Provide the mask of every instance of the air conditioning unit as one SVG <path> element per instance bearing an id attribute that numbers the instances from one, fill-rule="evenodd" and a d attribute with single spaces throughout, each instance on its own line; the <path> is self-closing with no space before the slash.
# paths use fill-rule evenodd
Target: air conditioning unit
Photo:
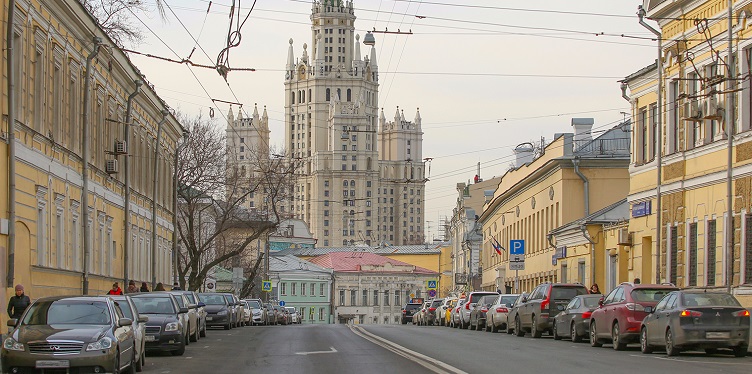
<path id="1" fill-rule="evenodd" d="M 628 228 L 620 228 L 618 232 L 618 243 L 616 244 L 621 245 L 632 246 L 632 236 L 630 232 L 629 233 Z"/>
<path id="2" fill-rule="evenodd" d="M 105 171 L 109 174 L 116 174 L 119 172 L 118 161 L 115 159 L 109 159 L 105 161 Z"/>
<path id="3" fill-rule="evenodd" d="M 685 117 L 684 119 L 689 121 L 698 122 L 703 120 L 702 115 L 703 104 L 699 101 L 693 98 L 687 105 L 685 112 Z"/>
<path id="4" fill-rule="evenodd" d="M 724 112 L 723 103 L 719 98 L 717 94 L 712 94 L 704 100 L 704 110 L 703 108 L 704 119 L 717 120 L 722 120 Z"/>
<path id="5" fill-rule="evenodd" d="M 116 155 L 120 155 L 127 154 L 127 146 L 126 141 L 122 140 L 116 140 L 114 144 L 114 152 L 112 152 Z"/>

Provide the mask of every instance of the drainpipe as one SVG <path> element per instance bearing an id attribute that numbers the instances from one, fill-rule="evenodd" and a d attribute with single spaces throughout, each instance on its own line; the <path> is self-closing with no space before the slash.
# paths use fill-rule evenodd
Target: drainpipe
<path id="1" fill-rule="evenodd" d="M 152 289 L 156 288 L 156 269 L 157 247 L 156 243 L 157 235 L 157 190 L 159 173 L 158 172 L 158 162 L 163 124 L 166 120 L 170 112 L 166 110 L 161 110 L 162 118 L 158 123 L 158 127 L 155 147 L 155 151 L 153 167 L 153 173 L 152 198 L 153 198 L 152 205 L 152 233 L 151 244 L 152 256 L 151 261 L 152 283 Z"/>
<path id="2" fill-rule="evenodd" d="M 129 163 L 131 152 L 125 155 L 124 168 L 125 177 L 124 180 L 125 184 L 124 211 L 125 220 L 124 227 L 124 264 L 124 285 L 129 284 L 129 271 L 128 267 L 130 243 L 130 180 Z M 124 139 L 129 150 L 132 149 L 132 145 L 130 141 L 130 128 L 132 120 L 132 101 L 139 94 L 142 81 L 138 79 L 134 81 L 136 87 L 134 92 L 130 94 L 127 100 L 126 113 L 126 117 L 124 129 Z"/>
<path id="3" fill-rule="evenodd" d="M 588 241 L 590 246 L 591 268 L 591 284 L 595 282 L 596 269 L 595 262 L 595 249 L 594 247 L 595 241 L 592 239 L 587 231 L 586 225 L 583 223 L 579 228 L 584 238 Z"/>
<path id="4" fill-rule="evenodd" d="M 728 74 L 729 74 L 727 89 L 731 97 L 726 100 L 727 107 L 726 112 L 727 160 L 727 173 L 726 177 L 727 197 L 726 244 L 726 256 L 727 292 L 731 294 L 734 267 L 733 262 L 734 245 L 733 240 L 734 220 L 732 179 L 733 157 L 733 138 L 735 121 L 734 110 L 734 89 L 735 87 L 733 63 L 733 32 L 732 28 L 733 4 L 733 0 L 728 0 L 728 51 L 727 66 L 730 66 Z M 744 282 L 740 278 L 740 284 Z"/>
<path id="5" fill-rule="evenodd" d="M 585 175 L 580 172 L 579 167 L 579 163 L 580 161 L 578 157 L 575 157 L 572 161 L 574 168 L 575 173 L 582 179 L 584 188 L 584 205 L 585 217 L 589 215 L 589 181 Z"/>
<path id="6" fill-rule="evenodd" d="M 91 236 L 89 221 L 88 197 L 89 187 L 89 162 L 90 154 L 89 133 L 90 91 L 92 68 L 92 61 L 98 55 L 102 39 L 98 37 L 93 37 L 94 48 L 87 58 L 84 88 L 82 123 L 82 192 L 81 196 L 84 256 L 83 261 L 83 270 L 82 291 L 83 295 L 88 295 L 89 291 L 89 274 L 90 270 L 89 265 L 91 254 L 90 240 Z"/>
<path id="7" fill-rule="evenodd" d="M 173 271 L 173 283 L 177 282 L 177 244 L 178 240 L 177 225 L 178 193 L 178 178 L 179 156 L 182 149 L 187 143 L 188 132 L 184 132 L 183 137 L 184 139 L 182 143 L 176 147 L 174 159 L 173 189 L 172 216 L 173 232 L 172 239 Z"/>
<path id="8" fill-rule="evenodd" d="M 662 69 L 663 65 L 662 58 L 662 38 L 661 33 L 646 23 L 644 19 L 646 12 L 640 4 L 637 14 L 639 21 L 638 23 L 653 33 L 657 38 L 658 53 L 656 63 L 658 72 L 657 95 L 657 107 L 658 115 L 656 121 L 657 132 L 655 141 L 657 172 L 656 195 L 656 254 L 655 277 L 655 283 L 661 283 L 661 261 L 662 225 L 662 202 L 661 195 L 662 173 L 662 115 L 663 105 L 662 96 L 663 74 Z"/>
<path id="9" fill-rule="evenodd" d="M 7 82 L 8 92 L 8 203 L 8 211 L 9 215 L 8 232 L 8 264 L 7 269 L 6 284 L 8 288 L 13 287 L 14 280 L 15 248 L 15 230 L 16 210 L 15 203 L 16 181 L 15 123 L 16 119 L 15 110 L 16 101 L 15 88 L 13 44 L 14 28 L 15 0 L 9 0 L 8 7 L 8 18 L 6 36 Z"/>

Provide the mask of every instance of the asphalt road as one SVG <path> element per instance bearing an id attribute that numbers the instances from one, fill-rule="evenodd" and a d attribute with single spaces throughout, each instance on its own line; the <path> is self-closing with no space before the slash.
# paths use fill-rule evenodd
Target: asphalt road
<path id="1" fill-rule="evenodd" d="M 710 356 L 697 352 L 686 352 L 676 358 L 669 358 L 662 352 L 644 356 L 637 345 L 630 345 L 626 351 L 616 352 L 607 345 L 602 348 L 592 348 L 586 343 L 573 343 L 567 340 L 555 341 L 550 337 L 534 340 L 528 335 L 522 338 L 511 335 L 435 327 L 420 327 L 409 325 L 361 325 L 352 329 L 345 325 L 295 325 L 291 326 L 246 327 L 229 330 L 211 330 L 199 342 L 190 344 L 183 356 L 172 356 L 168 354 L 147 356 L 146 373 L 286 373 L 321 373 L 325 374 L 346 373 L 486 373 L 505 372 L 606 373 L 749 373 L 752 366 L 752 357 L 738 358 L 723 354 Z"/>
<path id="2" fill-rule="evenodd" d="M 242 327 L 227 331 L 214 329 L 207 330 L 207 336 L 188 346 L 183 356 L 172 356 L 168 354 L 148 355 L 144 373 L 209 373 L 213 374 L 236 373 L 278 373 L 282 374 L 303 373 L 355 373 L 361 374 L 372 373 L 430 373 L 427 369 L 405 358 L 399 356 L 356 335 L 345 325 L 292 325 L 288 326 L 264 326 Z"/>

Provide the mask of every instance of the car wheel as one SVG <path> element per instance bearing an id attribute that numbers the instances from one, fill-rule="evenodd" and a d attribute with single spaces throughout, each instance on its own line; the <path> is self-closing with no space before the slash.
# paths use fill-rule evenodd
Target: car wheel
<path id="1" fill-rule="evenodd" d="M 572 342 L 578 343 L 582 341 L 582 337 L 581 336 L 577 334 L 576 325 L 573 321 L 571 324 L 570 331 L 570 338 Z"/>
<path id="2" fill-rule="evenodd" d="M 673 335 L 671 331 L 671 329 L 667 329 L 665 339 L 665 347 L 667 355 L 668 356 L 677 356 L 680 352 L 680 351 L 676 346 L 674 341 L 673 340 Z"/>
<path id="3" fill-rule="evenodd" d="M 741 345 L 732 348 L 734 356 L 737 357 L 744 357 L 747 355 L 748 347 L 747 345 Z"/>
<path id="4" fill-rule="evenodd" d="M 717 353 L 717 349 L 715 348 L 707 348 L 706 347 L 705 352 L 708 355 L 712 355 Z"/>
<path id="5" fill-rule="evenodd" d="M 197 328 L 193 335 L 190 337 L 190 341 L 192 342 L 196 342 L 198 341 L 200 337 L 199 338 L 200 332 L 199 334 L 199 329 Z"/>
<path id="6" fill-rule="evenodd" d="M 491 332 L 491 333 L 495 332 L 495 330 L 494 325 L 492 319 L 491 321 L 487 320 L 485 324 L 485 328 L 486 332 Z"/>
<path id="7" fill-rule="evenodd" d="M 615 322 L 612 327 L 612 345 L 614 350 L 620 351 L 625 349 L 626 347 L 626 343 L 621 340 L 620 337 L 619 323 Z"/>
<path id="8" fill-rule="evenodd" d="M 515 335 L 519 337 L 523 337 L 525 334 L 524 330 L 522 330 L 521 326 L 521 322 L 519 316 L 516 316 L 515 319 L 515 326 L 514 331 Z"/>
<path id="9" fill-rule="evenodd" d="M 642 327 L 640 334 L 640 338 L 641 352 L 644 354 L 649 354 L 653 352 L 652 348 L 648 342 L 647 335 L 647 327 Z"/>
<path id="10" fill-rule="evenodd" d="M 231 328 L 229 323 L 223 326 L 224 328 L 224 330 L 230 330 L 230 328 Z"/>
<path id="11" fill-rule="evenodd" d="M 533 338 L 540 338 L 542 335 L 542 331 L 538 329 L 537 322 L 537 317 L 533 315 L 532 319 L 531 334 Z"/>
<path id="12" fill-rule="evenodd" d="M 139 354 L 139 359 L 135 361 L 135 371 L 137 372 L 141 372 L 143 371 L 144 361 L 144 354 L 143 349 L 140 355 Z"/>
<path id="13" fill-rule="evenodd" d="M 199 334 L 201 338 L 202 337 L 206 337 L 206 325 L 204 324 Z"/>
<path id="14" fill-rule="evenodd" d="M 557 325 L 556 321 L 554 321 L 552 334 L 555 341 L 556 340 L 561 340 L 562 338 L 560 335 L 559 337 Z"/>
<path id="15" fill-rule="evenodd" d="M 593 347 L 602 347 L 602 344 L 597 337 L 596 328 L 596 324 L 595 322 L 591 322 L 590 327 L 590 345 Z"/>
<path id="16" fill-rule="evenodd" d="M 181 356 L 185 353 L 186 347 L 185 349 L 185 344 L 181 344 L 181 345 L 178 349 L 171 352 L 172 355 L 175 356 Z"/>

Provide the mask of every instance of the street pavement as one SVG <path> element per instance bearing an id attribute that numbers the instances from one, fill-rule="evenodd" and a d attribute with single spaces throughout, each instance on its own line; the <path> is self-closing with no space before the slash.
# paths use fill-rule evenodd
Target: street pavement
<path id="1" fill-rule="evenodd" d="M 749 373 L 752 366 L 752 357 L 738 358 L 723 354 L 709 356 L 699 352 L 689 352 L 670 359 L 662 352 L 644 356 L 637 345 L 630 345 L 626 351 L 616 352 L 608 346 L 594 349 L 586 343 L 573 343 L 569 341 L 554 341 L 550 336 L 534 340 L 528 335 L 522 339 L 512 335 L 435 327 L 421 327 L 410 325 L 293 325 L 287 326 L 244 327 L 231 330 L 211 330 L 199 342 L 190 344 L 183 356 L 174 357 L 168 354 L 148 355 L 145 372 L 160 373 L 253 373 L 258 372 L 305 373 L 453 373 L 534 372 L 579 373 L 695 373 Z"/>

